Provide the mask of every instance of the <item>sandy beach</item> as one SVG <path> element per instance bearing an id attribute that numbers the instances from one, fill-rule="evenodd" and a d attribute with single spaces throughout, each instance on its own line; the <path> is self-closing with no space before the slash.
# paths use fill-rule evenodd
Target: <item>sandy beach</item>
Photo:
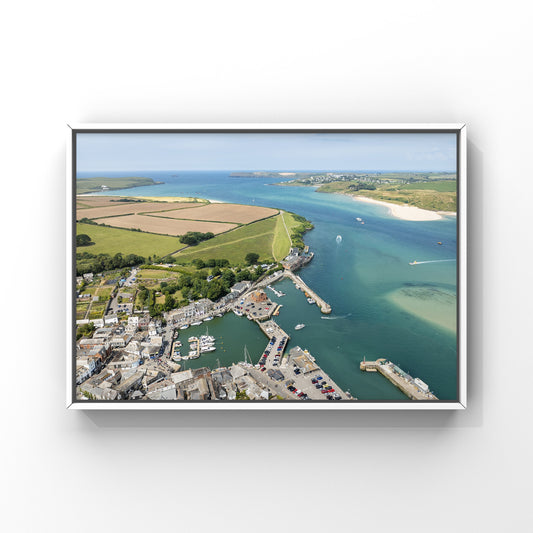
<path id="1" fill-rule="evenodd" d="M 405 205 L 400 205 L 359 196 L 353 197 L 353 200 L 380 205 L 388 208 L 391 215 L 403 220 L 414 221 L 430 221 L 442 219 L 442 215 L 437 212 L 421 209 L 417 207 Z M 449 215 L 453 213 L 445 213 Z"/>

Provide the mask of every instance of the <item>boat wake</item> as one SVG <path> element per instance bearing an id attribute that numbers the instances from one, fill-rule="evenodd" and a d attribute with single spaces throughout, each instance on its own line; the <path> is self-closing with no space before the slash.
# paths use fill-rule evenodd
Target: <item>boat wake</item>
<path id="1" fill-rule="evenodd" d="M 326 320 L 331 320 L 344 319 L 349 317 L 353 314 L 351 313 L 346 314 L 348 315 L 338 316 L 322 316 L 321 319 Z"/>
<path id="2" fill-rule="evenodd" d="M 432 263 L 449 262 L 456 261 L 456 259 L 445 259 L 444 260 L 440 260 L 420 261 L 415 261 L 408 263 L 411 265 L 415 265 Z"/>

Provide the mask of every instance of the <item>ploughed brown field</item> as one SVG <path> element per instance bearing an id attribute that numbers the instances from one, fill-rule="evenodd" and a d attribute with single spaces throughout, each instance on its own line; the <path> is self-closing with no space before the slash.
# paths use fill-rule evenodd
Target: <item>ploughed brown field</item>
<path id="1" fill-rule="evenodd" d="M 269 208 L 235 204 L 215 203 L 200 207 L 187 209 L 181 209 L 174 211 L 167 211 L 159 216 L 179 219 L 202 220 L 210 221 L 231 222 L 245 224 L 275 215 L 280 211 Z"/>
<path id="2" fill-rule="evenodd" d="M 211 222 L 192 220 L 181 220 L 134 214 L 134 215 L 117 216 L 108 218 L 102 218 L 98 219 L 98 223 L 120 228 L 137 229 L 146 232 L 170 235 L 182 235 L 190 231 L 195 231 L 204 233 L 209 232 L 216 234 L 222 233 L 237 227 L 236 224 Z"/>
<path id="3" fill-rule="evenodd" d="M 187 210 L 193 211 L 196 208 L 191 208 L 191 203 L 173 203 L 151 202 L 138 202 L 114 203 L 115 202 L 102 206 L 80 209 L 77 212 L 76 219 L 86 218 L 93 219 L 113 216 L 118 215 L 136 214 L 146 212 L 153 212 L 169 210 L 173 211 L 188 208 Z"/>
<path id="4" fill-rule="evenodd" d="M 89 196 L 79 195 L 76 197 L 78 209 L 83 209 L 93 207 L 99 207 L 111 205 L 111 206 L 122 205 L 127 202 L 122 203 L 122 204 L 117 201 L 111 201 L 114 200 L 120 200 L 123 198 L 112 196 L 114 197 L 96 196 Z"/>

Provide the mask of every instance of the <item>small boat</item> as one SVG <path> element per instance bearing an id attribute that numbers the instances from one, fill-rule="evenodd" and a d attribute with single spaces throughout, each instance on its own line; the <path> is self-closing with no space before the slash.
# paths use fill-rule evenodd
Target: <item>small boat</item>
<path id="1" fill-rule="evenodd" d="M 234 309 L 233 311 L 235 315 L 239 316 L 243 316 L 243 313 L 239 311 Z"/>
<path id="2" fill-rule="evenodd" d="M 337 243 L 340 243 L 342 241 L 342 237 L 341 235 L 337 235 L 336 240 Z"/>
<path id="3" fill-rule="evenodd" d="M 311 298 L 307 298 L 308 303 L 311 304 L 315 304 L 315 301 Z"/>
<path id="4" fill-rule="evenodd" d="M 189 336 L 188 342 L 190 343 L 197 342 L 198 340 L 198 338 L 194 336 L 190 337 Z"/>
<path id="5" fill-rule="evenodd" d="M 294 329 L 297 330 L 303 329 L 305 326 L 305 324 L 297 324 Z"/>
<path id="6" fill-rule="evenodd" d="M 213 317 L 211 316 L 209 317 L 205 317 L 207 318 L 203 319 L 203 322 L 205 322 L 213 320 Z"/>
<path id="7" fill-rule="evenodd" d="M 362 220 L 359 216 L 358 218 L 357 216 L 356 221 L 361 222 L 362 222 Z"/>
<path id="8" fill-rule="evenodd" d="M 223 317 L 223 315 L 224 314 L 220 313 L 215 316 L 219 317 Z"/>
<path id="9" fill-rule="evenodd" d="M 419 263 L 415 260 L 415 261 L 409 263 L 409 265 L 415 265 Z"/>
<path id="10" fill-rule="evenodd" d="M 180 327 L 180 330 L 184 330 L 190 327 L 189 326 L 188 324 L 186 325 L 184 325 Z"/>
<path id="11" fill-rule="evenodd" d="M 202 346 L 201 351 L 203 353 L 212 352 L 216 350 L 216 347 L 212 346 L 204 348 Z"/>
<path id="12" fill-rule="evenodd" d="M 190 325 L 194 326 L 197 326 L 202 324 L 202 321 L 195 321 L 197 322 L 194 322 Z"/>
<path id="13" fill-rule="evenodd" d="M 440 242 L 437 242 L 438 245 L 442 245 L 443 243 L 439 241 Z"/>

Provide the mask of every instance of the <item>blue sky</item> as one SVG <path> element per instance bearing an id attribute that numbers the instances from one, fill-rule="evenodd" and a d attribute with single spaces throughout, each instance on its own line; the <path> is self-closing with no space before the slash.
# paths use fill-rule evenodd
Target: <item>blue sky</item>
<path id="1" fill-rule="evenodd" d="M 343 170 L 456 171 L 456 135 L 451 133 L 394 133 L 390 134 L 372 133 L 339 134 L 335 133 L 263 134 L 220 134 L 132 133 L 110 134 L 93 133 L 77 135 L 77 171 L 199 170 Z"/>

